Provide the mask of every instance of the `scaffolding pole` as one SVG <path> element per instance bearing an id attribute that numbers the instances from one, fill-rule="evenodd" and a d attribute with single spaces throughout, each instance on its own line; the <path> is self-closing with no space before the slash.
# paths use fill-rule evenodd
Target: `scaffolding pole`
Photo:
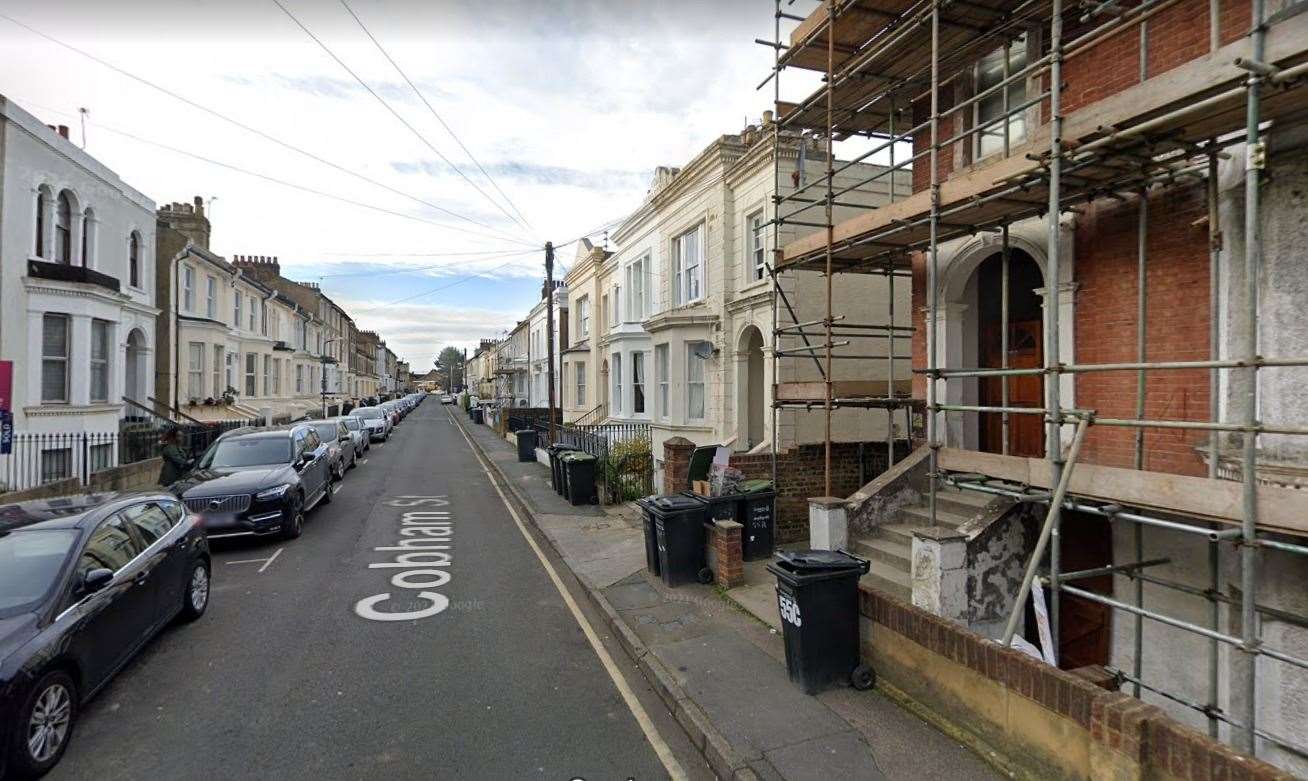
<path id="1" fill-rule="evenodd" d="M 939 109 L 939 2 L 932 3 L 931 16 L 930 111 L 930 228 L 930 237 L 927 273 L 928 302 L 927 323 L 927 368 L 933 371 L 937 365 L 938 262 L 938 237 L 940 202 L 938 159 Z M 927 441 L 929 450 L 928 503 L 929 517 L 934 525 L 937 509 L 937 494 L 940 443 L 937 404 L 937 380 L 932 375 L 927 381 Z"/>
<path id="2" fill-rule="evenodd" d="M 1061 449 L 1061 416 L 1059 328 L 1060 302 L 1060 225 L 1062 154 L 1062 0 L 1053 0 L 1051 6 L 1049 66 L 1050 70 L 1049 104 L 1050 138 L 1047 258 L 1047 277 L 1045 287 L 1047 334 L 1044 363 L 1051 373 L 1046 376 L 1047 404 L 1049 408 L 1047 454 L 1053 468 L 1053 480 L 1057 484 L 1062 482 L 1063 461 Z M 1059 647 L 1060 609 L 1059 571 L 1061 566 L 1061 514 L 1054 514 L 1050 540 L 1051 576 L 1052 588 L 1049 608 L 1051 636 L 1055 649 Z M 1078 434 L 1084 433 L 1083 423 Z"/>

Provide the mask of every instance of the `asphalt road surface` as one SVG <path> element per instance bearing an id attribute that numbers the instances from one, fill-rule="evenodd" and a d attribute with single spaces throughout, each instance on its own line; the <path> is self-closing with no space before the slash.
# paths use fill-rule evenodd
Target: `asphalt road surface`
<path id="1" fill-rule="evenodd" d="M 683 770 L 692 778 L 704 777 L 703 761 L 613 640 L 604 639 L 613 663 L 605 666 L 540 559 L 509 513 L 463 436 L 435 398 L 429 398 L 344 481 L 333 502 L 312 512 L 300 540 L 215 544 L 213 603 L 202 621 L 165 630 L 87 707 L 61 764 L 50 779 L 330 778 L 647 779 Z M 627 682 L 637 706 L 622 697 L 614 674 Z M 575 581 L 556 563 L 567 589 L 577 594 Z M 424 617 L 377 621 L 403 611 Z M 399 542 L 417 540 L 431 544 L 405 548 Z"/>

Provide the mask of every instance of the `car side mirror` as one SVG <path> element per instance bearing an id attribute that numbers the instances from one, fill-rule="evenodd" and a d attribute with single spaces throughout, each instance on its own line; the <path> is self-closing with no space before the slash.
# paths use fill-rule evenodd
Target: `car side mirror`
<path id="1" fill-rule="evenodd" d="M 83 576 L 81 584 L 81 590 L 83 594 L 91 594 L 102 590 L 110 584 L 114 576 L 114 571 L 104 568 L 97 568 L 89 571 Z"/>

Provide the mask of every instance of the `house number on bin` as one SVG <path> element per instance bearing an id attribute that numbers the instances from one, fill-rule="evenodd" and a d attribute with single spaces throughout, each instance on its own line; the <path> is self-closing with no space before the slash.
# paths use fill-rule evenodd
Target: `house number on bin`
<path id="1" fill-rule="evenodd" d="M 780 614 L 783 620 L 787 621 L 797 627 L 803 626 L 798 604 L 788 596 L 780 593 L 778 596 Z"/>

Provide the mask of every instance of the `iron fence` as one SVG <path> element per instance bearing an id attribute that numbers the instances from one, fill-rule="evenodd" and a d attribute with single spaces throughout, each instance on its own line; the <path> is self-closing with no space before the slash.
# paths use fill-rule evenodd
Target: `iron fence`
<path id="1" fill-rule="evenodd" d="M 34 488 L 54 482 L 74 478 L 82 485 L 87 485 L 94 474 L 110 468 L 139 462 L 159 456 L 162 449 L 162 434 L 168 428 L 177 429 L 180 446 L 196 457 L 202 453 L 224 432 L 248 424 L 244 421 L 219 421 L 178 425 L 144 418 L 123 421 L 118 431 L 37 433 L 21 432 L 13 434 L 9 453 L 0 453 L 0 494 Z"/>
<path id="2" fill-rule="evenodd" d="M 652 443 L 649 425 L 636 423 L 610 423 L 590 425 L 584 427 L 556 424 L 553 429 L 554 437 L 550 439 L 550 427 L 546 421 L 536 421 L 531 426 L 537 433 L 537 440 L 541 447 L 556 443 L 583 451 L 597 458 L 597 479 L 601 481 L 600 494 L 603 504 L 617 504 L 653 494 L 653 468 Z"/>

